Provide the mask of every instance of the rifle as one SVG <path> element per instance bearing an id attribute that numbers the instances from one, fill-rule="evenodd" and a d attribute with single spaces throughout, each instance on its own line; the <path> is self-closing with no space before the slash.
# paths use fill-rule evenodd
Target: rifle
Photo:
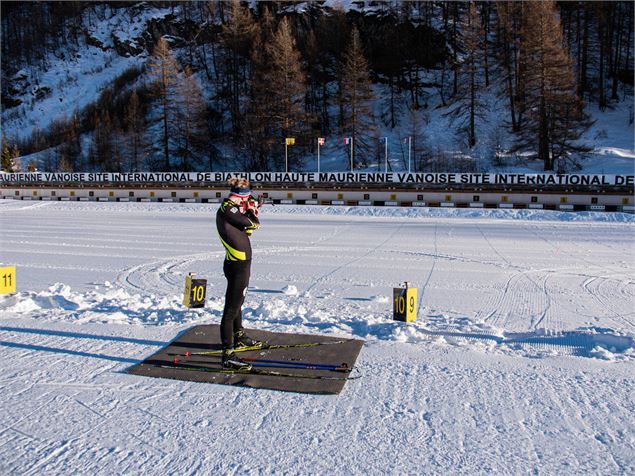
<path id="1" fill-rule="evenodd" d="M 257 211 L 264 205 L 269 204 L 274 206 L 273 200 L 266 198 L 261 195 L 257 196 L 250 195 L 248 199 L 243 202 L 243 213 L 245 213 L 251 209 L 256 209 Z M 258 216 L 258 211 L 254 215 Z"/>
<path id="2" fill-rule="evenodd" d="M 264 205 L 270 205 L 274 206 L 274 203 L 272 199 L 268 198 L 266 198 L 261 195 L 254 197 L 253 195 L 249 197 L 258 203 L 257 207 L 260 208 Z"/>

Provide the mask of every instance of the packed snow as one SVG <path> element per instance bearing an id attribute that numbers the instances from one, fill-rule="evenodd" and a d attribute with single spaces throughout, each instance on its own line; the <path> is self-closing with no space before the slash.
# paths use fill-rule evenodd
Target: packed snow
<path id="1" fill-rule="evenodd" d="M 225 284 L 221 269 L 224 252 L 215 234 L 215 204 L 21 202 L 5 200 L 0 201 L 0 266 L 16 265 L 18 293 L 0 296 L 0 471 L 4 474 L 314 474 L 633 474 L 635 470 L 635 216 L 616 213 L 569 213 L 548 211 L 274 206 L 262 209 L 263 228 L 253 234 L 254 262 L 243 314 L 248 328 L 358 338 L 366 341 L 358 361 L 359 379 L 348 382 L 340 396 L 321 396 L 139 377 L 123 373 L 194 325 L 220 322 Z M 392 321 L 392 289 L 405 281 L 419 290 L 418 320 L 412 324 Z M 190 271 L 208 280 L 207 303 L 204 309 L 187 310 L 181 303 L 185 277 Z"/>

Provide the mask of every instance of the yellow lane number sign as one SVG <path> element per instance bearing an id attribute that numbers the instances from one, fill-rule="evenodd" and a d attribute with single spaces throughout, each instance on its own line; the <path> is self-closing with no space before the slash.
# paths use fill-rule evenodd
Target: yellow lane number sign
<path id="1" fill-rule="evenodd" d="M 16 292 L 16 266 L 10 266 L 8 267 L 0 267 L 0 294 L 7 294 Z"/>

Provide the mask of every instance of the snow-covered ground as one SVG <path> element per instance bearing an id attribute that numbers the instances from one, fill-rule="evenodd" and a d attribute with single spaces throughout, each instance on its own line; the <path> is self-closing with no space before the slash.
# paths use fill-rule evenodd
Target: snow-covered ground
<path id="1" fill-rule="evenodd" d="M 634 474 L 635 470 L 635 216 L 618 214 L 570 214 L 543 211 L 298 207 L 267 207 L 263 212 L 264 227 L 253 236 L 255 259 L 244 313 L 247 326 L 276 331 L 330 334 L 367 340 L 358 361 L 361 378 L 347 383 L 340 396 L 305 395 L 140 377 L 122 373 L 194 324 L 219 322 L 223 303 L 222 250 L 216 237 L 213 204 L 35 203 L 0 201 L 0 266 L 17 265 L 18 294 L 0 297 L 0 473 L 5 474 L 338 474 Z M 392 289 L 405 280 L 421 290 L 418 322 L 398 323 L 391 321 Z M 203 310 L 186 310 L 180 304 L 184 278 L 189 271 L 208 278 L 208 304 Z"/>

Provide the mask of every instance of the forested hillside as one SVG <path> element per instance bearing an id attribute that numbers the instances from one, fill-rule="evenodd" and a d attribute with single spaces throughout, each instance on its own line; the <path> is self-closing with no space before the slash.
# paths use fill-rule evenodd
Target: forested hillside
<path id="1" fill-rule="evenodd" d="M 563 172 L 579 170 L 592 162 L 594 170 L 611 171 L 622 156 L 633 164 L 633 2 L 454 2 L 450 1 L 266 2 L 2 2 L 2 170 L 96 171 L 315 170 L 319 142 L 322 166 L 333 170 L 386 168 L 417 171 L 486 171 L 500 166 Z"/>

